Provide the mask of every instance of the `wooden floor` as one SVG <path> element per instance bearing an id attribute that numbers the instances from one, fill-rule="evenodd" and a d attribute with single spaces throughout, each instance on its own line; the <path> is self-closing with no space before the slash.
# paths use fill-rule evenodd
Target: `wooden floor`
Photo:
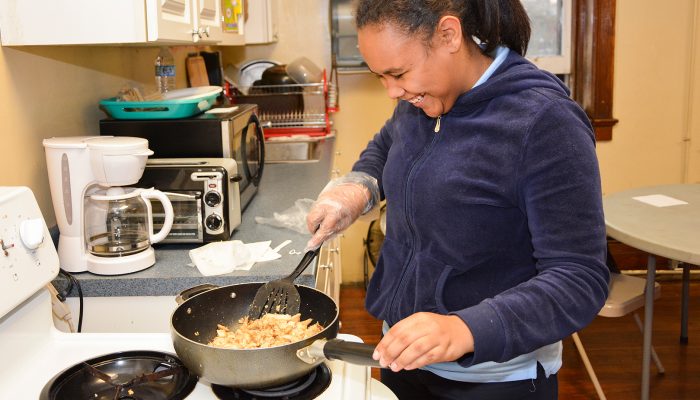
<path id="1" fill-rule="evenodd" d="M 679 280 L 664 280 L 660 278 L 661 296 L 655 303 L 653 327 L 653 344 L 666 370 L 665 375 L 656 375 L 656 367 L 652 365 L 651 388 L 651 398 L 675 400 L 700 399 L 700 281 L 691 281 L 689 315 L 689 345 L 679 344 L 681 284 Z M 632 315 L 619 318 L 597 318 L 579 334 L 608 399 L 613 400 L 640 399 L 641 382 L 642 333 L 638 330 Z M 367 314 L 363 307 L 364 289 L 360 286 L 342 286 L 340 307 L 341 332 L 357 335 L 368 343 L 376 344 L 380 337 L 380 323 Z M 596 393 L 571 338 L 564 340 L 563 366 L 559 373 L 559 398 L 563 400 L 597 399 Z M 374 369 L 373 376 L 378 378 L 378 370 Z M 639 316 L 643 318 L 643 308 Z"/>

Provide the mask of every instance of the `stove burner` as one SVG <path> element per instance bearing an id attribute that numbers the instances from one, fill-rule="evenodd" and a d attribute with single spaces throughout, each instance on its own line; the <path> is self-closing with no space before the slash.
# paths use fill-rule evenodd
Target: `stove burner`
<path id="1" fill-rule="evenodd" d="M 234 388 L 217 385 L 211 385 L 214 393 L 219 399 L 224 400 L 236 399 L 245 400 L 268 399 L 303 400 L 316 398 L 326 390 L 330 384 L 332 378 L 330 368 L 325 364 L 321 364 L 310 373 L 292 382 L 275 387 L 262 389 L 248 389 Z"/>
<path id="2" fill-rule="evenodd" d="M 109 354 L 85 361 L 68 368 L 55 376 L 44 387 L 40 396 L 41 400 L 83 399 L 106 400 L 182 400 L 191 393 L 197 382 L 197 377 L 191 374 L 173 354 L 151 351 L 131 351 Z"/>

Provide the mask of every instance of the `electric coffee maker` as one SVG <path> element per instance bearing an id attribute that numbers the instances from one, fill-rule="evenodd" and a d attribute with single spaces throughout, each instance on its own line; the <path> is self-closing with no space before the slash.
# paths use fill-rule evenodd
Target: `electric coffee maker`
<path id="1" fill-rule="evenodd" d="M 142 138 L 101 136 L 92 137 L 83 136 L 44 139 L 51 195 L 60 233 L 58 252 L 61 267 L 68 272 L 80 272 L 87 271 L 102 275 L 114 275 L 135 272 L 152 266 L 155 262 L 155 254 L 151 245 L 164 239 L 172 228 L 173 212 L 172 204 L 166 195 L 159 190 L 123 187 L 137 183 L 144 171 L 147 159 L 153 153 L 148 147 L 148 141 Z M 152 199 L 159 201 L 164 211 L 162 227 L 158 233 L 153 233 Z"/>

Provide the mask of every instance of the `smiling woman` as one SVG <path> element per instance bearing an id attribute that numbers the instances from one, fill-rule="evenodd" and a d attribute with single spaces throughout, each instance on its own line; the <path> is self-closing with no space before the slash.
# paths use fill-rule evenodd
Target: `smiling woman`
<path id="1" fill-rule="evenodd" d="M 374 273 L 368 286 L 366 306 L 371 315 L 384 321 L 383 336 L 373 357 L 383 366 L 382 380 L 401 398 L 557 399 L 557 373 L 561 365 L 561 339 L 584 327 L 596 316 L 607 296 L 609 272 L 605 264 L 605 230 L 602 212 L 600 181 L 592 130 L 585 113 L 570 99 L 568 90 L 556 76 L 541 70 L 524 58 L 530 32 L 527 16 L 519 0 L 432 1 L 428 0 L 359 0 L 356 13 L 359 49 L 370 70 L 380 78 L 390 97 L 399 100 L 394 113 L 362 153 L 350 174 L 339 178 L 324 189 L 306 219 L 309 228 L 318 228 L 309 243 L 310 249 L 346 227 L 361 214 L 370 211 L 380 199 L 386 199 L 386 235 Z"/>

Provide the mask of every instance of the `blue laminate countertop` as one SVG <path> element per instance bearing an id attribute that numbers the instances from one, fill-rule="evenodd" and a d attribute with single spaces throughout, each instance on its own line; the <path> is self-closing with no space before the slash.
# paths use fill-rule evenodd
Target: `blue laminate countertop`
<path id="1" fill-rule="evenodd" d="M 234 232 L 233 239 L 248 243 L 271 240 L 273 248 L 288 238 L 292 242 L 281 250 L 282 257 L 276 260 L 255 264 L 250 271 L 236 271 L 225 275 L 205 277 L 192 264 L 187 251 L 203 244 L 155 244 L 156 264 L 142 271 L 129 274 L 113 276 L 101 276 L 86 272 L 73 274 L 79 281 L 84 297 L 130 296 L 163 296 L 176 295 L 183 290 L 200 284 L 209 283 L 221 286 L 239 283 L 268 281 L 288 275 L 300 261 L 306 243 L 311 235 L 301 234 L 292 230 L 255 223 L 255 216 L 272 217 L 274 212 L 281 212 L 294 205 L 296 199 L 307 198 L 315 199 L 319 193 L 329 180 L 335 139 L 329 138 L 322 143 L 322 155 L 319 161 L 306 163 L 266 164 L 259 190 L 242 215 L 242 223 Z M 316 261 L 295 282 L 312 287 L 315 282 L 315 271 Z M 76 296 L 78 291 L 74 288 L 69 295 Z M 289 254 L 293 250 L 298 254 Z"/>

